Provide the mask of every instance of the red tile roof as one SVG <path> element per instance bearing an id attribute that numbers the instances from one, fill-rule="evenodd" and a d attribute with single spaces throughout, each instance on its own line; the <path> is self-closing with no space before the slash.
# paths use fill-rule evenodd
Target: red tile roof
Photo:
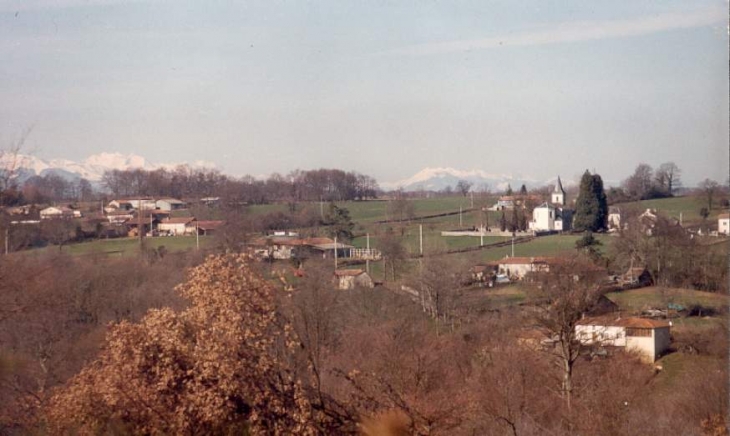
<path id="1" fill-rule="evenodd" d="M 162 220 L 162 224 L 186 224 L 195 220 L 195 218 L 191 217 L 171 217 L 173 218 L 168 218 L 163 221 Z"/>
<path id="2" fill-rule="evenodd" d="M 620 327 L 639 328 L 646 328 L 648 329 L 669 327 L 670 325 L 668 321 L 633 317 L 625 318 L 616 318 L 608 315 L 606 316 L 584 318 L 576 324 L 581 325 L 610 326 Z"/>
<path id="3" fill-rule="evenodd" d="M 211 220 L 209 221 L 198 221 L 196 226 L 200 229 L 207 230 L 212 230 L 216 229 L 225 224 L 225 221 L 219 221 Z"/>
<path id="4" fill-rule="evenodd" d="M 342 276 L 357 276 L 364 273 L 365 272 L 361 269 L 348 269 L 344 270 L 337 270 L 335 271 L 335 275 L 339 277 Z"/>
<path id="5" fill-rule="evenodd" d="M 730 219 L 730 213 L 723 213 L 718 215 L 718 219 Z"/>

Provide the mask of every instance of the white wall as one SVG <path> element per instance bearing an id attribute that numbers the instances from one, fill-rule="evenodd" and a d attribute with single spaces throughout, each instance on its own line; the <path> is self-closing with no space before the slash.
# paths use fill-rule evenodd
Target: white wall
<path id="1" fill-rule="evenodd" d="M 536 207 L 533 211 L 533 223 L 531 227 L 534 230 L 540 231 L 541 230 L 546 230 L 548 231 L 555 230 L 555 224 L 554 226 L 556 210 L 552 208 Z"/>
<path id="2" fill-rule="evenodd" d="M 626 346 L 625 328 L 614 326 L 577 325 L 575 328 L 576 334 L 576 339 L 585 345 L 591 345 L 593 344 L 605 346 Z"/>
<path id="3" fill-rule="evenodd" d="M 721 233 L 726 235 L 730 235 L 730 219 L 719 219 L 718 222 L 718 233 Z"/>

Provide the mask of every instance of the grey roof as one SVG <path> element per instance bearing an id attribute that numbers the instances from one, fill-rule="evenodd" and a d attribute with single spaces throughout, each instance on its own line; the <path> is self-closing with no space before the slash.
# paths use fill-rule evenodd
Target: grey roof
<path id="1" fill-rule="evenodd" d="M 555 193 L 561 193 L 564 195 L 565 195 L 565 191 L 563 188 L 560 177 L 558 176 L 556 184 L 554 190 Z"/>

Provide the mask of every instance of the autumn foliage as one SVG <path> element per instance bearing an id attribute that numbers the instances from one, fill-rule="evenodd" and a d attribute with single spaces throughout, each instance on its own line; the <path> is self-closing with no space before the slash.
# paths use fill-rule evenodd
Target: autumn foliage
<path id="1" fill-rule="evenodd" d="M 110 328 L 105 347 L 96 360 L 83 370 L 53 396 L 47 415 L 50 430 L 55 433 L 100 434 L 118 429 L 136 434 L 218 434 L 230 432 L 257 434 L 312 434 L 310 411 L 301 389 L 282 358 L 297 343 L 292 340 L 288 325 L 278 318 L 272 289 L 265 281 L 252 272 L 244 256 L 227 255 L 210 258 L 191 272 L 188 281 L 177 289 L 190 303 L 188 308 L 179 312 L 168 309 L 151 310 L 139 323 L 122 322 Z"/>

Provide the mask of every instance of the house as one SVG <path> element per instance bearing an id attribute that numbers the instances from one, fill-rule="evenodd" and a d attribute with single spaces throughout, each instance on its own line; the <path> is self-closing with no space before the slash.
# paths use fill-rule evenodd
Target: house
<path id="1" fill-rule="evenodd" d="M 656 227 L 658 221 L 658 217 L 656 209 L 646 209 L 643 213 L 638 216 L 638 222 L 642 229 L 647 235 L 651 236 L 655 227 Z"/>
<path id="2" fill-rule="evenodd" d="M 338 258 L 349 258 L 351 254 L 351 250 L 355 248 L 354 246 L 332 241 L 331 242 L 316 244 L 308 244 L 309 249 L 318 254 L 324 259 L 337 257 Z"/>
<path id="3" fill-rule="evenodd" d="M 622 282 L 626 284 L 644 286 L 649 286 L 653 284 L 653 279 L 651 274 L 646 267 L 631 267 L 626 271 L 621 278 Z"/>
<path id="4" fill-rule="evenodd" d="M 529 229 L 535 232 L 557 232 L 570 230 L 572 222 L 572 211 L 549 204 L 546 202 L 541 205 L 533 209 L 533 218 L 529 224 Z"/>
<path id="5" fill-rule="evenodd" d="M 497 262 L 499 274 L 504 274 L 515 279 L 523 279 L 528 273 L 541 272 L 545 272 L 549 271 L 549 264 L 551 259 L 546 257 L 506 257 Z"/>
<path id="6" fill-rule="evenodd" d="M 161 221 L 157 226 L 159 232 L 177 236 L 189 234 L 195 232 L 195 218 L 191 217 L 182 217 L 178 218 L 167 218 Z"/>
<path id="7" fill-rule="evenodd" d="M 576 339 L 585 345 L 591 345 L 620 347 L 638 352 L 644 361 L 653 362 L 669 348 L 671 343 L 670 334 L 671 325 L 668 321 L 639 318 L 617 318 L 611 315 L 606 315 L 601 317 L 585 318 L 579 321 L 575 328 Z"/>
<path id="8" fill-rule="evenodd" d="M 718 234 L 730 235 L 730 213 L 723 213 L 718 215 Z"/>
<path id="9" fill-rule="evenodd" d="M 287 236 L 268 236 L 270 237 L 258 238 L 249 244 L 254 247 L 254 252 L 258 257 L 263 259 L 286 260 L 305 256 L 309 252 L 320 255 L 321 251 L 313 248 L 318 245 L 334 244 L 333 240 L 329 238 L 302 238 Z"/>
<path id="10" fill-rule="evenodd" d="M 334 279 L 339 290 L 349 290 L 358 287 L 374 288 L 374 283 L 371 277 L 364 271 L 360 269 L 346 269 L 342 270 L 336 270 L 334 273 Z"/>
<path id="11" fill-rule="evenodd" d="M 496 274 L 496 271 L 499 265 L 492 263 L 488 264 L 481 264 L 475 265 L 469 268 L 469 272 L 471 279 L 471 283 L 477 283 L 482 284 L 490 282 Z"/>
<path id="12" fill-rule="evenodd" d="M 498 210 L 513 209 L 515 204 L 515 201 L 514 196 L 501 196 L 498 200 L 497 204 L 493 207 L 494 210 Z"/>
<path id="13" fill-rule="evenodd" d="M 41 220 L 48 219 L 68 219 L 81 217 L 81 213 L 77 211 L 64 206 L 56 206 L 58 207 L 51 206 L 40 211 L 40 216 Z"/>
<path id="14" fill-rule="evenodd" d="M 106 213 L 106 218 L 110 224 L 121 224 L 125 222 L 134 218 L 134 214 L 133 211 L 127 209 L 123 209 L 119 208 L 121 209 L 111 211 Z"/>
<path id="15" fill-rule="evenodd" d="M 220 204 L 220 197 L 204 197 L 199 200 L 200 203 L 209 206 L 216 206 Z"/>
<path id="16" fill-rule="evenodd" d="M 127 211 L 135 209 L 135 208 L 131 201 L 127 200 L 120 199 L 116 199 L 109 202 L 109 203 L 105 209 L 105 211 L 116 210 L 127 210 Z"/>
<path id="17" fill-rule="evenodd" d="M 211 220 L 207 221 L 197 221 L 195 224 L 195 229 L 199 235 L 207 236 L 212 234 L 216 232 L 221 226 L 225 225 L 225 221 L 215 220 Z"/>
<path id="18" fill-rule="evenodd" d="M 160 199 L 155 202 L 155 208 L 165 211 L 170 211 L 184 209 L 188 206 L 186 203 L 180 200 L 171 198 L 163 198 L 165 199 Z"/>
<path id="19" fill-rule="evenodd" d="M 550 272 L 551 266 L 555 267 L 563 265 L 569 264 L 569 259 L 558 257 L 510 257 L 508 256 L 496 262 L 498 275 L 505 275 L 514 280 L 520 280 L 525 278 L 529 273 L 545 273 Z M 579 272 L 589 273 L 605 273 L 605 269 L 592 264 L 582 264 L 574 276 L 576 280 L 580 277 Z"/>
<path id="20" fill-rule="evenodd" d="M 621 230 L 621 209 L 614 206 L 609 207 L 609 211 L 607 219 L 607 226 L 609 232 L 615 232 Z"/>

